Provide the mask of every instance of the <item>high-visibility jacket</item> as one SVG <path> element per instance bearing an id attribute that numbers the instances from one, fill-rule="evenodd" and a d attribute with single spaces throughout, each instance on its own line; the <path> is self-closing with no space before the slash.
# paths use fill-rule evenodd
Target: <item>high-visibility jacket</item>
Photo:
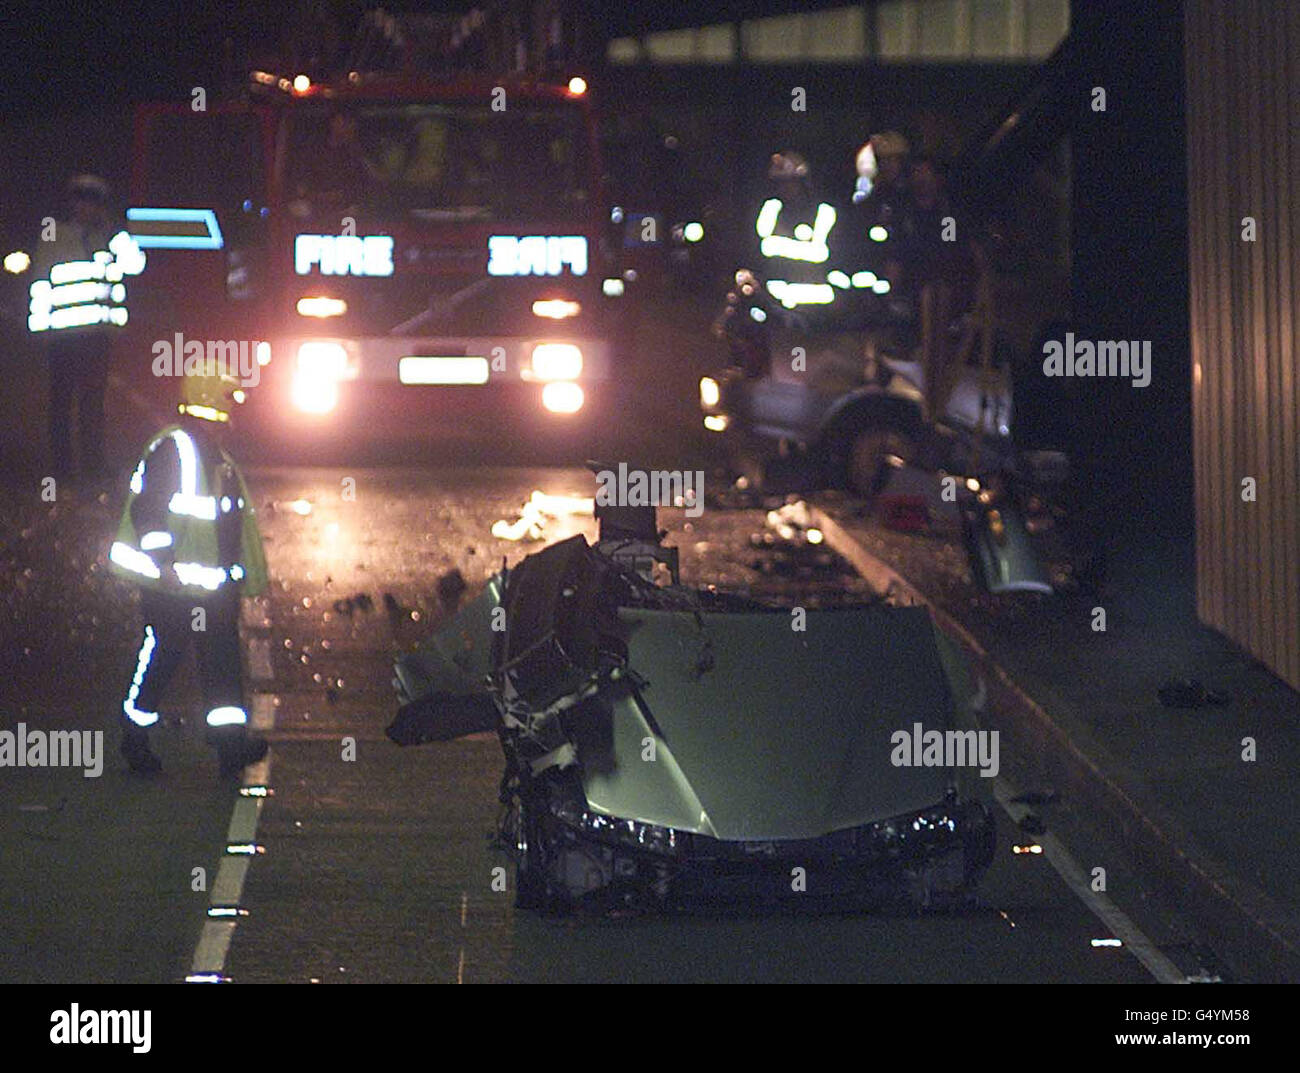
<path id="1" fill-rule="evenodd" d="M 28 327 L 32 333 L 63 330 L 106 331 L 127 323 L 125 276 L 139 274 L 145 265 L 146 256 L 126 230 L 88 227 L 74 220 L 55 221 L 53 238 L 37 243 L 33 261 L 34 279 L 29 288 L 30 297 Z"/>
<path id="2" fill-rule="evenodd" d="M 802 305 L 825 304 L 833 301 L 834 293 L 826 278 L 830 253 L 828 242 L 836 221 L 836 209 L 824 202 L 817 203 L 811 221 L 798 219 L 800 212 L 793 206 L 786 205 L 779 198 L 773 197 L 765 201 L 755 223 L 766 286 L 772 297 L 789 308 Z"/>
<path id="3" fill-rule="evenodd" d="M 177 424 L 164 429 L 151 439 L 130 480 L 129 494 L 109 557 L 110 567 L 116 575 L 161 592 L 179 592 L 200 597 L 211 596 L 233 584 L 242 584 L 244 595 L 257 596 L 267 588 L 266 562 L 250 494 L 232 458 L 201 430 Z"/>

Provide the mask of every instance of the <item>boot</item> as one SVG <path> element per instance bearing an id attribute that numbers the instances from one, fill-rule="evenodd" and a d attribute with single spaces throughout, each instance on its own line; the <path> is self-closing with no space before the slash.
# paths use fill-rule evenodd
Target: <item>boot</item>
<path id="1" fill-rule="evenodd" d="M 268 750 L 268 744 L 263 738 L 249 733 L 244 725 L 232 725 L 209 730 L 209 741 L 217 747 L 221 778 L 228 778 L 237 776 L 243 768 L 264 758 Z"/>
<path id="2" fill-rule="evenodd" d="M 147 729 L 125 720 L 120 751 L 127 761 L 131 771 L 138 774 L 147 775 L 157 774 L 162 768 L 161 762 L 149 747 Z"/>

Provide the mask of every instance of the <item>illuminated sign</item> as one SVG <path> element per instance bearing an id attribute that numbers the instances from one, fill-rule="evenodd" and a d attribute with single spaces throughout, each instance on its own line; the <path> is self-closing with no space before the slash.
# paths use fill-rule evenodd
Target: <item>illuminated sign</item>
<path id="1" fill-rule="evenodd" d="M 574 276 L 585 275 L 587 270 L 587 239 L 582 236 L 531 236 L 497 235 L 488 238 L 489 258 L 487 273 L 495 276 L 560 275 L 566 265 Z"/>
<path id="2" fill-rule="evenodd" d="M 223 238 L 213 209 L 154 207 L 133 207 L 127 209 L 126 216 L 131 225 L 131 236 L 140 249 L 197 249 L 214 250 L 223 248 Z"/>
<path id="3" fill-rule="evenodd" d="M 388 276 L 393 274 L 393 240 L 391 236 L 380 235 L 360 236 L 299 234 L 295 240 L 295 267 L 297 274 L 308 275 L 316 265 L 323 275 Z"/>

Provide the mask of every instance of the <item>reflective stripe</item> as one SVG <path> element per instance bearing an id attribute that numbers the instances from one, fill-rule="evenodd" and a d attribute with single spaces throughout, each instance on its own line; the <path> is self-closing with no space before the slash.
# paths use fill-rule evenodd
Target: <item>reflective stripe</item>
<path id="1" fill-rule="evenodd" d="M 236 563 L 231 566 L 229 573 L 230 578 L 235 581 L 242 580 L 246 573 L 240 564 Z"/>
<path id="2" fill-rule="evenodd" d="M 109 284 L 91 281 L 52 286 L 45 296 L 53 306 L 68 306 L 91 302 L 105 302 L 109 300 L 111 289 Z"/>
<path id="3" fill-rule="evenodd" d="M 161 531 L 151 531 L 144 534 L 140 540 L 140 547 L 144 552 L 172 546 L 173 538 L 171 532 Z"/>
<path id="4" fill-rule="evenodd" d="M 170 433 L 180 456 L 181 474 L 181 489 L 170 498 L 169 509 L 172 513 L 181 514 L 207 520 L 215 520 L 217 513 L 217 503 L 214 497 L 197 495 L 198 471 L 198 457 L 195 445 L 188 433 L 181 429 L 177 429 Z"/>
<path id="5" fill-rule="evenodd" d="M 206 420 L 222 422 L 228 421 L 229 415 L 222 411 L 210 406 L 195 404 L 183 404 L 179 406 L 179 411 Z"/>
<path id="6" fill-rule="evenodd" d="M 146 257 L 141 247 L 127 231 L 119 231 L 110 240 L 108 244 L 110 250 L 115 258 L 116 264 L 122 273 L 133 275 L 141 273 L 146 264 Z"/>
<path id="7" fill-rule="evenodd" d="M 826 304 L 834 301 L 834 289 L 828 284 L 806 283 L 793 283 L 781 280 L 768 280 L 767 285 L 769 292 L 787 308 L 803 304 Z"/>
<path id="8" fill-rule="evenodd" d="M 207 725 L 212 727 L 228 725 L 241 725 L 247 723 L 247 715 L 243 708 L 232 706 L 223 706 L 211 710 L 206 717 Z"/>
<path id="9" fill-rule="evenodd" d="M 792 238 L 771 234 L 776 222 L 774 216 L 765 233 L 761 228 L 758 233 L 763 236 L 759 248 L 765 257 L 785 258 L 820 263 L 828 260 L 829 252 L 826 241 L 836 221 L 836 211 L 829 205 L 821 203 L 818 207 L 814 223 L 808 239 Z M 760 223 L 767 222 L 760 212 Z M 764 213 L 772 202 L 764 204 Z M 799 227 L 804 231 L 808 230 L 806 224 Z"/>
<path id="10" fill-rule="evenodd" d="M 143 491 L 143 476 L 146 462 L 142 459 L 138 464 L 131 477 L 129 486 L 132 493 L 139 496 Z"/>
<path id="11" fill-rule="evenodd" d="M 177 576 L 183 584 L 197 586 L 212 591 L 218 589 L 227 579 L 227 571 L 223 568 L 206 566 L 196 563 L 178 562 L 173 564 Z"/>
<path id="12" fill-rule="evenodd" d="M 137 660 L 137 667 L 127 697 L 123 703 L 123 711 L 130 720 L 138 726 L 145 727 L 152 725 L 158 721 L 158 713 L 142 711 L 136 708 L 134 703 L 138 696 L 143 679 L 149 666 L 156 643 L 151 625 L 145 625 L 145 636 Z"/>
<path id="13" fill-rule="evenodd" d="M 57 264 L 51 267 L 48 283 L 52 285 L 57 285 L 92 280 L 105 280 L 106 272 L 104 263 L 97 261 L 71 261 Z"/>
<path id="14" fill-rule="evenodd" d="M 756 231 L 760 237 L 765 238 L 772 234 L 779 214 L 783 206 L 781 200 L 773 198 L 766 201 L 761 209 L 756 222 Z"/>
<path id="15" fill-rule="evenodd" d="M 169 504 L 169 511 L 174 514 L 179 514 L 206 520 L 215 520 L 217 513 L 217 505 L 215 497 L 190 495 L 178 491 L 171 498 Z"/>
<path id="16" fill-rule="evenodd" d="M 128 570 L 152 579 L 159 579 L 161 576 L 157 565 L 144 553 L 120 541 L 115 541 L 110 550 L 109 557 L 111 561 Z"/>
<path id="17" fill-rule="evenodd" d="M 189 434 L 182 429 L 176 429 L 171 432 L 171 437 L 176 445 L 180 459 L 181 471 L 181 493 L 192 496 L 197 492 L 198 461 L 197 452 L 193 441 Z"/>

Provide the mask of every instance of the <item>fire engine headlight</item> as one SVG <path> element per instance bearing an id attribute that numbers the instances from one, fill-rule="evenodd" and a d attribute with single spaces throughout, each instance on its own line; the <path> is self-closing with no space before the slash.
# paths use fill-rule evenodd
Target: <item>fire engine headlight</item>
<path id="1" fill-rule="evenodd" d="M 347 352 L 342 344 L 334 342 L 311 341 L 302 343 L 298 350 L 298 369 L 300 373 L 317 377 L 338 380 L 344 376 L 347 366 Z"/>
<path id="2" fill-rule="evenodd" d="M 330 412 L 338 403 L 338 386 L 335 380 L 317 377 L 299 371 L 293 379 L 292 396 L 295 407 L 307 413 L 322 414 Z"/>
<path id="3" fill-rule="evenodd" d="M 700 379 L 699 386 L 700 401 L 703 407 L 710 408 L 717 406 L 720 400 L 720 387 L 716 380 L 707 376 Z"/>
<path id="4" fill-rule="evenodd" d="M 297 302 L 296 308 L 299 315 L 308 317 L 321 318 L 327 318 L 341 316 L 347 312 L 347 304 L 344 300 L 326 296 L 309 296 L 300 298 Z"/>
<path id="5" fill-rule="evenodd" d="M 4 257 L 3 266 L 6 271 L 12 274 L 20 274 L 24 272 L 30 267 L 31 261 L 30 256 L 25 252 L 20 250 L 9 253 Z"/>
<path id="6" fill-rule="evenodd" d="M 542 396 L 543 407 L 550 412 L 558 414 L 572 414 L 580 410 L 584 403 L 585 397 L 581 387 L 575 383 L 564 381 L 555 381 L 544 385 Z"/>
<path id="7" fill-rule="evenodd" d="M 324 414 L 334 409 L 338 401 L 338 381 L 347 373 L 347 350 L 338 342 L 310 341 L 299 345 L 297 356 L 298 367 L 292 383 L 292 398 L 295 406 L 306 413 Z"/>
<path id="8" fill-rule="evenodd" d="M 577 345 L 565 343 L 541 343 L 532 348 L 531 369 L 535 379 L 545 381 L 574 379 L 581 374 L 583 363 L 582 352 Z"/>
<path id="9" fill-rule="evenodd" d="M 578 316 L 581 311 L 581 304 L 576 301 L 557 299 L 534 301 L 532 305 L 532 313 L 539 317 L 554 319 L 564 319 Z"/>

